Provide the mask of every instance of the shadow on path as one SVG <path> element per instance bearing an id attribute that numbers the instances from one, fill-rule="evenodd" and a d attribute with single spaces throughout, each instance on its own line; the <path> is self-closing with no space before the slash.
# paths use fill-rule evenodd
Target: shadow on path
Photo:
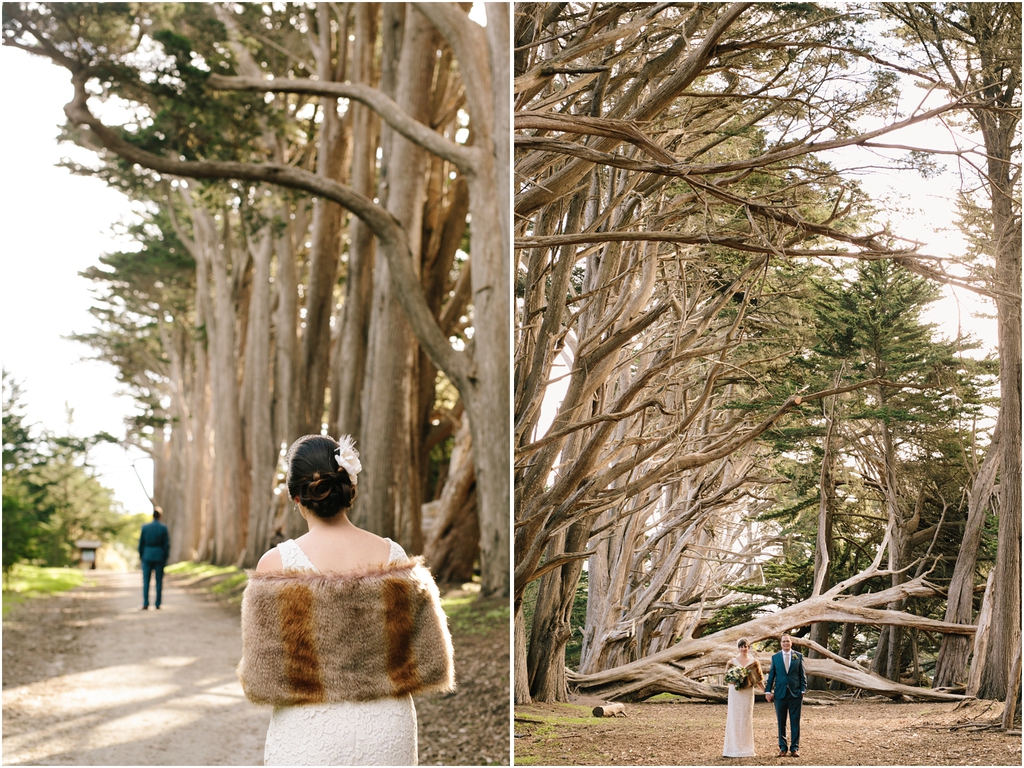
<path id="1" fill-rule="evenodd" d="M 234 673 L 242 646 L 237 613 L 165 580 L 163 609 L 141 611 L 141 577 L 140 573 L 89 572 L 84 586 L 59 596 L 33 600 L 15 608 L 4 623 L 3 706 L 3 761 L 5 765 L 260 765 L 270 710 L 248 704 Z"/>

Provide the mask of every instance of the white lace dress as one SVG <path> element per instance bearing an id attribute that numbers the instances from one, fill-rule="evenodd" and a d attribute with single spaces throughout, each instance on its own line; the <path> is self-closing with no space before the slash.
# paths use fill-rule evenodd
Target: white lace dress
<path id="1" fill-rule="evenodd" d="M 417 723 L 415 707 L 411 696 L 362 702 L 346 702 L 278 707 L 274 709 L 267 735 L 265 749 L 264 765 L 417 765 Z M 293 539 L 278 545 L 283 568 L 318 572 L 315 567 Z M 405 558 L 406 554 L 400 545 L 392 541 L 389 562 Z"/>
<path id="2" fill-rule="evenodd" d="M 754 684 L 748 684 L 738 691 L 732 683 L 728 687 L 728 699 L 727 720 L 724 740 L 723 757 L 750 757 L 755 756 L 754 744 L 753 711 L 755 686 L 760 679 L 756 669 L 750 672 L 754 679 Z M 733 659 L 728 666 L 742 666 L 738 659 Z M 747 665 L 749 669 L 759 662 L 752 660 Z"/>

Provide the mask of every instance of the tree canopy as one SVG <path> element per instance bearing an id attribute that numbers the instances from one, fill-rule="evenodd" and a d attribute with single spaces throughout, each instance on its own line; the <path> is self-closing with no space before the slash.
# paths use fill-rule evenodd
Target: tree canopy
<path id="1" fill-rule="evenodd" d="M 278 528 L 292 535 L 302 524 L 281 492 L 280 449 L 304 433 L 353 433 L 364 456 L 357 521 L 417 553 L 426 551 L 434 567 L 466 580 L 479 568 L 485 593 L 501 594 L 508 590 L 508 418 L 490 404 L 507 400 L 507 295 L 503 290 L 510 250 L 506 206 L 508 129 L 507 8 L 490 6 L 484 27 L 458 5 L 11 3 L 4 5 L 4 43 L 50 59 L 73 75 L 65 137 L 96 150 L 99 166 L 77 172 L 96 173 L 146 205 L 147 213 L 135 230 L 138 252 L 110 255 L 86 276 L 98 284 L 97 330 L 78 335 L 118 367 L 145 409 L 132 435 L 156 458 L 156 493 L 175 535 L 172 556 L 254 564 Z M 121 105 L 129 116 L 122 125 L 104 124 L 104 101 Z M 462 467 L 448 467 L 459 429 L 465 431 Z M 458 488 L 443 493 L 447 476 L 459 478 Z"/>
<path id="2" fill-rule="evenodd" d="M 920 317 L 943 283 L 971 290 L 1019 312 L 1019 287 L 993 276 L 1000 228 L 978 212 L 989 203 L 967 181 L 959 208 L 971 201 L 973 250 L 945 261 L 895 227 L 859 179 L 880 161 L 908 173 L 934 174 L 943 149 L 916 145 L 912 127 L 937 123 L 964 128 L 965 179 L 987 141 L 970 123 L 1002 114 L 1005 128 L 1019 125 L 1019 82 L 1002 59 L 1002 88 L 972 88 L 923 66 L 957 58 L 931 58 L 895 10 L 864 4 L 522 4 L 515 15 L 516 315 L 514 388 L 515 499 L 516 699 L 561 700 L 570 685 L 605 697 L 642 698 L 664 691 L 716 697 L 701 680 L 720 669 L 719 643 L 734 642 L 740 623 L 751 640 L 791 628 L 821 662 L 815 672 L 847 684 L 865 683 L 858 657 L 883 677 L 870 684 L 883 691 L 935 661 L 936 642 L 920 630 L 961 637 L 974 618 L 943 617 L 943 594 L 970 529 L 972 587 L 992 568 L 995 501 L 982 467 L 992 448 L 993 415 L 1006 411 L 1005 343 L 998 360 L 974 360 L 970 338 L 942 339 Z M 564 659 L 583 564 L 587 569 L 587 607 L 578 669 L 567 675 Z M 1019 232 L 1019 141 L 1006 160 L 1011 231 Z M 1006 4 L 983 4 L 1001 38 L 1009 46 L 1016 17 Z M 871 612 L 858 622 L 839 606 L 856 604 Z M 920 85 L 923 96 L 908 106 L 906 94 Z"/>

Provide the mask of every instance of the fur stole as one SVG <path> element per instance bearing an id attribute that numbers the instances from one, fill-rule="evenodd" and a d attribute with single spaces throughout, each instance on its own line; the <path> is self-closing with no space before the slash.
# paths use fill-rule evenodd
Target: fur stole
<path id="1" fill-rule="evenodd" d="M 258 704 L 289 705 L 347 701 L 363 701 L 435 691 L 448 692 L 454 689 L 453 647 L 437 587 L 421 558 L 397 561 L 356 574 L 316 573 L 297 571 L 250 573 L 242 602 L 243 657 L 238 666 L 238 675 L 248 700 Z"/>

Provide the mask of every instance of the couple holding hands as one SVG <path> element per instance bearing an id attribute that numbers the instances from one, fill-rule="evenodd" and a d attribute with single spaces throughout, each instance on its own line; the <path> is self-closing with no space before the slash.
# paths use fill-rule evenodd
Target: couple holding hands
<path id="1" fill-rule="evenodd" d="M 806 690 L 806 676 L 801 653 L 792 650 L 792 640 L 789 634 L 783 634 L 780 639 L 781 650 L 772 656 L 767 681 L 763 677 L 760 662 L 750 655 L 748 642 L 742 638 L 738 643 L 739 655 L 727 663 L 725 680 L 728 684 L 728 710 L 723 752 L 724 757 L 754 757 L 753 709 L 755 688 L 764 687 L 766 700 L 774 703 L 778 727 L 779 756 L 799 757 L 800 719 L 803 694 Z M 786 732 L 787 716 L 791 724 L 791 742 L 787 745 Z"/>

